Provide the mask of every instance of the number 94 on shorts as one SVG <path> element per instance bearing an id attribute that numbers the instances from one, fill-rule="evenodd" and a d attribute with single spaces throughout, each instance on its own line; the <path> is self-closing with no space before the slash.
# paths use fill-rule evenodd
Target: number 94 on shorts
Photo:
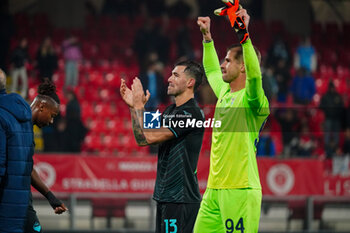
<path id="1" fill-rule="evenodd" d="M 207 189 L 203 197 L 194 228 L 194 233 L 257 233 L 259 225 L 261 202 L 262 195 L 261 190 L 248 188 L 244 189 L 213 189 L 207 188 Z"/>

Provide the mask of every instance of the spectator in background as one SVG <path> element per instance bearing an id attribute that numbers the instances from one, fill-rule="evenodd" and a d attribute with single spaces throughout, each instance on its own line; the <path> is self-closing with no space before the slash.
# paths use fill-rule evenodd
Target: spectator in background
<path id="1" fill-rule="evenodd" d="M 202 82 L 199 92 L 200 90 L 199 100 L 200 98 L 200 104 L 207 105 L 212 105 L 212 107 L 215 106 L 216 102 L 217 102 L 217 98 L 214 93 L 209 84 L 207 80 L 206 79 Z"/>
<path id="2" fill-rule="evenodd" d="M 167 98 L 166 87 L 164 82 L 164 78 L 160 72 L 161 68 L 160 69 L 161 64 L 159 62 L 155 61 L 149 61 L 147 65 L 147 71 L 140 74 L 140 79 L 145 89 L 148 89 L 151 94 L 151 96 L 145 107 L 152 110 L 156 110 L 159 104 L 161 103 L 165 103 Z"/>
<path id="3" fill-rule="evenodd" d="M 66 93 L 66 97 L 68 101 L 67 105 L 66 106 L 66 123 L 65 127 L 66 143 L 66 147 L 65 151 L 70 152 L 80 152 L 81 150 L 81 144 L 83 141 L 87 132 L 87 128 L 86 128 L 81 120 L 81 110 L 79 102 L 75 94 L 72 90 L 67 90 Z"/>
<path id="4" fill-rule="evenodd" d="M 26 38 L 22 38 L 19 44 L 14 50 L 11 57 L 12 71 L 12 86 L 11 91 L 16 93 L 19 89 L 18 88 L 18 80 L 20 76 L 21 82 L 21 86 L 20 93 L 23 98 L 26 98 L 27 94 L 28 86 L 28 80 L 26 67 L 26 63 L 27 63 L 29 59 L 28 50 L 28 43 Z"/>
<path id="5" fill-rule="evenodd" d="M 284 146 L 283 155 L 287 157 L 291 155 L 295 149 L 295 148 L 297 141 L 296 141 L 298 136 L 296 132 L 297 124 L 298 120 L 297 120 L 295 111 L 292 109 L 279 109 L 276 113 L 276 117 L 279 123 L 280 123 L 282 134 L 283 148 Z"/>
<path id="6" fill-rule="evenodd" d="M 281 59 L 285 61 L 287 67 L 289 68 L 291 63 L 291 56 L 290 49 L 288 45 L 280 36 L 276 36 L 274 42 L 273 42 L 268 50 L 267 61 L 266 60 L 267 66 L 276 67 Z"/>
<path id="7" fill-rule="evenodd" d="M 179 60 L 181 59 L 185 60 L 190 59 L 190 60 L 194 59 L 194 55 L 193 48 L 191 44 L 190 37 L 190 33 L 188 28 L 187 25 L 184 24 L 178 28 L 176 39 L 177 51 L 177 58 L 178 56 Z"/>
<path id="8" fill-rule="evenodd" d="M 349 169 L 350 155 L 347 155 L 343 153 L 340 147 L 337 147 L 337 148 L 332 158 L 332 174 L 335 175 L 348 176 L 349 174 Z"/>
<path id="9" fill-rule="evenodd" d="M 316 143 L 312 135 L 311 134 L 307 125 L 303 125 L 302 127 L 301 134 L 298 139 L 297 152 L 297 156 L 305 157 L 309 157 L 311 156 L 313 151 L 315 148 Z"/>
<path id="10" fill-rule="evenodd" d="M 78 39 L 72 35 L 68 35 L 65 40 L 64 40 L 62 45 L 63 51 L 63 55 L 65 62 L 65 87 L 74 87 L 78 85 L 79 79 L 78 64 L 80 60 L 81 62 L 82 56 L 80 46 Z"/>
<path id="11" fill-rule="evenodd" d="M 153 22 L 151 19 L 147 19 L 143 27 L 138 30 L 135 37 L 134 41 L 133 48 L 138 57 L 139 65 L 141 71 L 147 70 L 147 63 L 151 54 L 155 53 L 160 61 L 166 64 L 168 60 L 169 56 L 170 48 L 170 38 L 166 35 L 167 19 L 163 17 L 162 25 L 158 25 L 155 27 Z"/>
<path id="12" fill-rule="evenodd" d="M 44 80 L 44 78 L 48 78 L 51 82 L 54 71 L 57 69 L 58 66 L 56 53 L 54 48 L 50 37 L 46 37 L 43 41 L 37 52 L 36 58 L 38 73 L 39 71 L 39 77 L 42 83 Z"/>
<path id="13" fill-rule="evenodd" d="M 344 105 L 343 100 L 341 95 L 337 92 L 333 82 L 330 82 L 328 88 L 327 92 L 322 96 L 319 107 L 323 111 L 325 115 L 325 119 L 323 127 L 324 133 L 324 142 L 326 151 L 328 151 L 328 156 L 330 156 L 339 145 L 339 134 L 341 127 L 341 122 L 344 111 Z M 332 143 L 335 146 L 331 146 Z"/>
<path id="14" fill-rule="evenodd" d="M 154 44 L 155 50 L 155 51 L 158 55 L 160 61 L 165 65 L 168 63 L 170 50 L 170 46 L 171 44 L 169 36 L 167 34 L 167 30 L 168 18 L 164 17 L 161 25 L 156 25 L 152 34 L 152 40 Z"/>
<path id="15" fill-rule="evenodd" d="M 282 59 L 279 59 L 277 63 L 277 66 L 274 71 L 274 77 L 275 77 L 278 89 L 277 96 L 277 101 L 283 103 L 287 102 L 287 98 L 289 90 L 289 85 L 291 78 L 288 67 L 287 68 L 286 60 Z"/>
<path id="16" fill-rule="evenodd" d="M 269 67 L 265 69 L 264 69 L 262 73 L 263 73 L 262 83 L 265 94 L 269 101 L 275 99 L 276 95 L 277 97 L 278 90 L 278 86 L 276 80 L 276 79 L 273 75 L 273 69 Z"/>
<path id="17" fill-rule="evenodd" d="M 294 58 L 294 65 L 295 69 L 304 68 L 308 73 L 316 71 L 317 65 L 317 57 L 316 52 L 313 46 L 312 45 L 309 37 L 305 37 L 305 38 L 301 44 L 297 47 L 296 52 Z"/>
<path id="18" fill-rule="evenodd" d="M 156 50 L 154 46 L 153 45 L 153 35 L 152 35 L 154 31 L 153 21 L 150 19 L 146 19 L 146 21 L 143 25 L 143 27 L 139 29 L 136 33 L 135 40 L 134 38 L 133 48 L 138 58 L 140 70 L 145 70 L 146 61 L 149 53 Z"/>
<path id="19" fill-rule="evenodd" d="M 292 81 L 291 90 L 293 97 L 294 103 L 299 104 L 304 104 L 306 105 L 310 103 L 316 91 L 315 81 L 313 77 L 307 74 L 306 70 L 304 68 L 300 68 L 299 70 L 298 68 L 297 74 Z"/>
<path id="20" fill-rule="evenodd" d="M 259 138 L 259 141 L 257 147 L 257 155 L 260 156 L 267 156 L 272 157 L 276 155 L 276 147 L 274 142 L 270 135 L 270 131 L 269 127 L 265 126 Z"/>

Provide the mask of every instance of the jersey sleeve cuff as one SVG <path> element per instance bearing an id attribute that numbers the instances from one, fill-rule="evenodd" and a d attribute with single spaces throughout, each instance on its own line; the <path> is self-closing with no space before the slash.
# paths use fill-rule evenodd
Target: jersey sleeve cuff
<path id="1" fill-rule="evenodd" d="M 247 41 L 240 45 L 244 46 L 242 47 L 252 46 L 252 43 L 250 37 Z"/>
<path id="2" fill-rule="evenodd" d="M 213 40 L 209 42 L 207 42 L 203 40 L 202 44 L 203 42 L 203 47 L 206 48 L 213 47 L 214 45 L 214 41 Z"/>

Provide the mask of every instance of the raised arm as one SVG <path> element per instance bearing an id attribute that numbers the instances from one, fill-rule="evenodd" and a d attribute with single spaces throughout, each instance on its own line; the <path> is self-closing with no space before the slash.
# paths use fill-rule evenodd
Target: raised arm
<path id="1" fill-rule="evenodd" d="M 262 77 L 259 60 L 257 53 L 254 48 L 250 39 L 247 39 L 245 42 L 241 43 L 243 51 L 243 56 L 245 68 L 246 76 L 246 94 L 248 98 L 248 102 L 250 106 L 260 114 L 268 114 L 268 102 L 263 89 L 262 84 Z M 246 26 L 246 30 L 248 30 L 249 20 L 250 22 L 250 17 L 245 9 L 241 9 L 237 11 L 236 15 L 243 19 Z"/>
<path id="2" fill-rule="evenodd" d="M 261 101 L 264 95 L 264 92 L 262 86 L 262 76 L 261 72 L 258 58 L 254 48 L 250 39 L 243 44 L 242 43 L 243 53 L 243 57 L 245 66 L 246 76 L 246 91 L 249 101 Z"/>
<path id="3" fill-rule="evenodd" d="M 197 23 L 203 36 L 203 65 L 208 81 L 216 96 L 219 97 L 220 92 L 223 86 L 223 85 L 227 85 L 222 79 L 222 74 L 219 61 L 214 45 L 211 35 L 210 28 L 210 17 L 198 17 Z"/>

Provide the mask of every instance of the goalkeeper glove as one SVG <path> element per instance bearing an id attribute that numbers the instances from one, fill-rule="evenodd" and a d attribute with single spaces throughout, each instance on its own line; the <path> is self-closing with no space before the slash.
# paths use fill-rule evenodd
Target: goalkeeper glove
<path id="1" fill-rule="evenodd" d="M 245 24 L 242 18 L 236 16 L 236 12 L 240 9 L 242 8 L 239 4 L 239 0 L 222 0 L 222 1 L 226 6 L 215 10 L 214 13 L 215 14 L 219 16 L 223 16 L 228 15 L 231 25 L 234 29 L 236 33 L 241 44 L 246 42 L 249 37 L 249 33 L 248 32 Z"/>

